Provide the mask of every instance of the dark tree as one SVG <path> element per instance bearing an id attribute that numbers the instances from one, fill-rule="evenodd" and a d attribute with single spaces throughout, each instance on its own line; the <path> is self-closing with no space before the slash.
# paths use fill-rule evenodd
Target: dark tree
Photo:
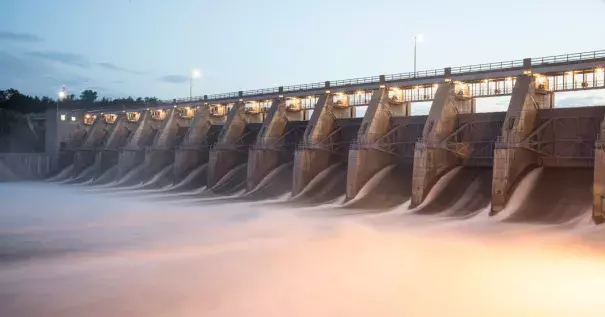
<path id="1" fill-rule="evenodd" d="M 94 104 L 98 97 L 98 93 L 96 91 L 90 90 L 84 90 L 80 95 L 80 101 L 85 104 L 87 105 L 91 105 Z"/>

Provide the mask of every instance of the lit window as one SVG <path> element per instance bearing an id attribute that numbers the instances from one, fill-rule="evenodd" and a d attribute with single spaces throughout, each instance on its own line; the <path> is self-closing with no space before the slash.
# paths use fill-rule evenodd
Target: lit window
<path id="1" fill-rule="evenodd" d="M 61 114 L 60 119 L 62 120 L 60 121 L 65 121 L 66 119 L 66 115 L 65 114 Z"/>
<path id="2" fill-rule="evenodd" d="M 72 116 L 71 119 L 71 121 L 76 121 L 76 117 Z"/>

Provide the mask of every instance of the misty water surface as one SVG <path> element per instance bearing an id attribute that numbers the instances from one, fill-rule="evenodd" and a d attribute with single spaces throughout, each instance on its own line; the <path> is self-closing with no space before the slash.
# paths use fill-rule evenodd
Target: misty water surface
<path id="1" fill-rule="evenodd" d="M 89 187 L 38 183 L 0 184 L 0 316 L 392 316 L 604 316 L 600 305 L 605 278 L 605 262 L 602 230 L 591 225 L 588 216 L 571 223 L 554 226 L 505 223 L 487 216 L 487 209 L 469 219 L 447 219 L 440 216 L 410 216 L 405 205 L 388 212 L 353 212 L 329 205 L 307 208 L 268 203 L 159 199 L 157 194 L 132 194 L 94 190 Z"/>

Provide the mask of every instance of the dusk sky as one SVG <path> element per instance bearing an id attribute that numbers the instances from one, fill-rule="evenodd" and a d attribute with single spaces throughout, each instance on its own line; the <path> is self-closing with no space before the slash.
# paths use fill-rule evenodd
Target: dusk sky
<path id="1" fill-rule="evenodd" d="M 390 0 L 312 0 L 298 1 L 256 0 L 208 1 L 200 0 L 9 0 L 3 3 L 0 22 L 0 89 L 13 87 L 30 94 L 53 95 L 65 84 L 72 94 L 88 88 L 99 91 L 100 96 L 156 96 L 162 98 L 188 97 L 189 91 L 189 73 L 192 68 L 199 68 L 204 76 L 194 81 L 194 95 L 199 95 L 412 71 L 413 67 L 413 35 L 420 33 L 427 39 L 419 45 L 418 70 L 429 69 L 605 49 L 605 2 L 601 0 L 512 0 L 501 2 L 478 0 L 455 1 L 435 0 L 414 1 Z"/>

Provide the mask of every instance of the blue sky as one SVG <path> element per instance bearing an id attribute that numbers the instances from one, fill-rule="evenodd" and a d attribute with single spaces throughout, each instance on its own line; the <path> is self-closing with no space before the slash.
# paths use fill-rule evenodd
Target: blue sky
<path id="1" fill-rule="evenodd" d="M 186 97 L 189 93 L 188 74 L 192 68 L 199 68 L 204 75 L 194 83 L 194 95 L 199 95 L 311 82 L 411 71 L 413 67 L 413 34 L 423 33 L 427 40 L 419 45 L 418 70 L 540 56 L 605 49 L 605 31 L 603 21 L 605 2 L 601 0 L 510 0 L 498 3 L 484 0 L 426 0 L 422 1 L 386 0 L 363 1 L 317 0 L 293 1 L 261 0 L 255 1 L 233 0 L 211 1 L 197 0 L 9 0 L 3 4 L 0 22 L 0 88 L 15 87 L 27 93 L 53 95 L 65 84 L 73 94 L 91 87 L 104 96 L 156 96 L 162 98 Z"/>

